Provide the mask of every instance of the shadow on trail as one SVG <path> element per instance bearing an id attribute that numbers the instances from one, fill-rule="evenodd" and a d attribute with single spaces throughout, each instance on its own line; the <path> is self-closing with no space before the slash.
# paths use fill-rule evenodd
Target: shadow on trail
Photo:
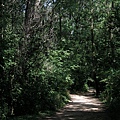
<path id="1" fill-rule="evenodd" d="M 105 116 L 107 115 L 103 112 L 87 112 L 83 111 L 85 112 L 81 111 L 68 111 L 60 114 L 56 114 L 58 115 L 52 117 L 48 117 L 45 119 L 50 120 L 110 120 L 108 116 Z"/>
<path id="2" fill-rule="evenodd" d="M 71 95 L 71 100 L 63 109 L 58 112 L 57 111 L 55 115 L 50 117 L 46 117 L 45 120 L 111 120 L 108 116 L 105 110 L 105 107 L 99 99 L 94 97 L 92 92 L 89 92 L 83 95 L 79 95 L 71 94 L 70 97 Z"/>

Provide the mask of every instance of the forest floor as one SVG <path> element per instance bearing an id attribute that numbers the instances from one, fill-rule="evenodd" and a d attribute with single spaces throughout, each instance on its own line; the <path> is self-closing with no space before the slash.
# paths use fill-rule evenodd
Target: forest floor
<path id="1" fill-rule="evenodd" d="M 44 120 L 111 120 L 107 113 L 105 109 L 106 109 L 105 105 L 97 98 L 95 98 L 93 94 L 93 90 L 89 90 L 89 92 L 82 94 L 78 95 L 74 94 L 69 95 L 71 96 L 71 101 L 62 109 L 57 112 L 56 113 L 55 115 L 48 117 L 44 118 Z"/>

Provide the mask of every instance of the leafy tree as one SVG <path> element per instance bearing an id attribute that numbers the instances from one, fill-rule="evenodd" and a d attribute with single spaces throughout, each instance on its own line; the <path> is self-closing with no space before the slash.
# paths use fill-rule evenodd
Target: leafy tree
<path id="1" fill-rule="evenodd" d="M 90 1 L 82 0 L 70 0 L 72 1 L 64 0 L 15 0 L 7 1 L 5 0 L 0 3 L 1 14 L 2 18 L 0 18 L 1 25 L 0 42 L 0 97 L 1 95 L 0 104 L 0 115 L 2 119 L 6 119 L 10 115 L 19 115 L 37 113 L 40 111 L 55 110 L 65 105 L 69 98 L 68 90 L 86 91 L 91 83 L 91 79 L 94 88 L 96 89 L 96 96 L 101 95 L 104 101 L 106 101 L 110 107 L 113 113 L 112 109 L 119 111 L 119 107 L 120 93 L 119 74 L 120 70 L 119 57 L 120 52 L 119 48 L 120 32 L 120 19 L 119 15 L 120 11 L 119 1 L 99 0 L 95 1 L 91 0 Z"/>

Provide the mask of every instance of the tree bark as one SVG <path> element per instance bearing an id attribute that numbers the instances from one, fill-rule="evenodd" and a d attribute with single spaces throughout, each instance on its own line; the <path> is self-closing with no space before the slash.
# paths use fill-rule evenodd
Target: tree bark
<path id="1" fill-rule="evenodd" d="M 100 92 L 99 89 L 99 82 L 96 76 L 97 76 L 97 65 L 96 52 L 95 46 L 96 48 L 96 46 L 94 38 L 94 20 L 93 16 L 94 12 L 93 14 L 93 9 L 91 9 L 91 16 L 92 14 L 91 23 L 91 36 L 92 50 L 92 79 L 94 80 L 96 92 L 96 96 L 98 97 Z"/>

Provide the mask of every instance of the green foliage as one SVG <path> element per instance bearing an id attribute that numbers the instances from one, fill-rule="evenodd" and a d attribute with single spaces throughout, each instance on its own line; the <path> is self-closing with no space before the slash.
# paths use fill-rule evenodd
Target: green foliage
<path id="1" fill-rule="evenodd" d="M 93 83 L 92 88 L 96 85 L 103 99 L 110 108 L 111 112 L 116 116 L 112 110 L 114 109 L 116 113 L 119 112 L 120 90 L 120 65 L 119 61 L 120 51 L 120 4 L 119 0 L 113 1 L 100 0 L 96 1 L 76 1 L 72 0 L 70 1 L 66 0 L 60 1 L 57 0 L 46 6 L 42 0 L 38 8 L 36 1 L 29 2 L 27 3 L 24 1 L 14 1 L 10 3 L 6 1 L 2 1 L 0 8 L 2 12 L 0 20 L 1 24 L 0 45 L 0 96 L 2 96 L 0 99 L 0 119 L 5 120 L 10 115 L 20 115 L 44 113 L 43 111 L 56 110 L 64 106 L 68 101 L 70 99 L 68 90 L 87 91 L 89 82 Z M 25 5 L 27 9 L 24 9 Z"/>
<path id="2" fill-rule="evenodd" d="M 52 108 L 54 110 L 62 107 L 68 100 L 69 96 L 67 92 L 68 87 L 72 84 L 72 81 L 70 76 L 70 72 L 69 67 L 71 66 L 66 66 L 67 62 L 66 60 L 69 56 L 69 53 L 64 51 L 64 52 L 60 50 L 54 50 L 56 51 L 52 51 L 48 54 L 50 54 L 50 59 L 47 59 L 44 63 L 42 71 L 43 74 L 42 75 L 43 80 L 44 80 L 47 87 L 46 89 L 44 87 L 44 92 L 46 91 L 45 96 L 47 97 L 46 102 L 44 101 L 48 107 L 46 108 L 48 109 Z"/>
<path id="3" fill-rule="evenodd" d="M 119 95 L 120 97 L 120 70 L 110 70 L 112 71 L 108 73 L 108 78 L 103 81 L 106 82 L 106 87 L 105 91 L 101 94 L 102 99 L 106 102 L 107 106 L 109 106 L 110 116 L 113 118 L 111 119 L 119 120 L 120 116 L 119 117 L 120 109 L 119 111 L 120 103 L 119 101 L 120 99 Z"/>
<path id="4" fill-rule="evenodd" d="M 106 38 L 109 42 L 110 41 L 111 48 L 106 49 L 106 55 L 103 60 L 106 61 L 106 64 L 103 65 L 106 66 L 104 69 L 106 71 L 102 72 L 103 79 L 102 82 L 105 83 L 105 88 L 102 94 L 101 95 L 103 99 L 107 104 L 111 113 L 112 119 L 116 119 L 115 120 L 119 119 L 119 107 L 120 101 L 119 103 L 120 95 L 120 72 L 119 67 L 120 67 L 118 55 L 120 54 L 120 52 L 118 52 L 119 40 L 119 33 L 118 31 L 119 27 L 119 23 L 118 21 L 120 20 L 118 11 L 120 11 L 120 9 L 118 9 L 118 5 L 119 6 L 117 2 L 115 2 L 114 4 L 113 2 L 113 7 L 105 22 L 105 26 L 104 26 L 106 30 L 105 40 Z M 109 44 L 106 44 L 106 46 L 107 48 Z"/>

